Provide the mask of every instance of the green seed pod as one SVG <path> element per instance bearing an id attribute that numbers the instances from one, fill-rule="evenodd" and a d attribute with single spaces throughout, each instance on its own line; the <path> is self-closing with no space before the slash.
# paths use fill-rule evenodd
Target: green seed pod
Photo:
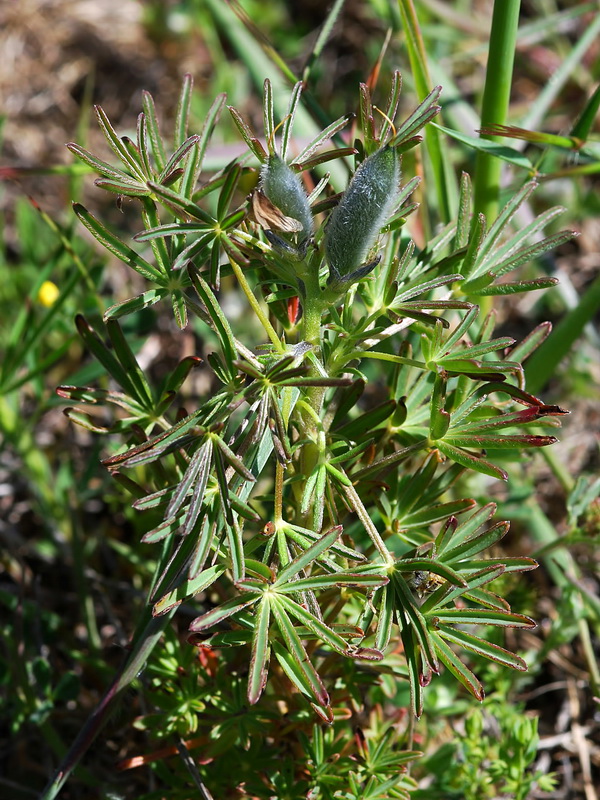
<path id="1" fill-rule="evenodd" d="M 313 219 L 307 195 L 297 174 L 276 154 L 271 154 L 263 167 L 261 175 L 262 179 L 261 188 L 264 194 L 272 204 L 278 208 L 285 216 L 297 220 L 300 224 L 305 238 L 313 234 Z"/>
<path id="2" fill-rule="evenodd" d="M 365 160 L 358 168 L 351 182 L 339 203 L 331 215 L 325 233 L 325 254 L 331 269 L 331 278 L 335 280 L 350 276 L 363 264 L 376 241 L 380 231 L 393 211 L 399 194 L 400 182 L 400 159 L 394 148 L 384 147 Z"/>

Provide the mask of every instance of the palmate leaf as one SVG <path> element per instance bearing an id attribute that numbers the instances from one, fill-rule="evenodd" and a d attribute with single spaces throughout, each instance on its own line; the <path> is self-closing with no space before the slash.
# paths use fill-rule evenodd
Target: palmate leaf
<path id="1" fill-rule="evenodd" d="M 480 294 L 490 295 L 530 290 L 553 284 L 553 280 L 542 279 L 538 282 L 517 282 L 505 284 L 495 282 L 498 278 L 539 257 L 548 251 L 578 235 L 572 231 L 562 231 L 543 238 L 542 233 L 543 228 L 565 209 L 558 207 L 549 209 L 534 219 L 522 229 L 508 236 L 504 244 L 500 244 L 521 205 L 527 202 L 538 183 L 530 181 L 523 186 L 508 202 L 488 231 L 485 230 L 485 219 L 481 216 L 473 226 L 468 248 L 461 268 L 464 278 L 461 289 L 466 295 L 474 296 Z M 531 239 L 535 240 L 533 244 L 526 243 Z"/>
<path id="2" fill-rule="evenodd" d="M 87 387 L 83 388 L 62 386 L 56 390 L 59 395 L 77 402 L 93 405 L 108 403 L 119 405 L 128 411 L 131 416 L 129 426 L 136 421 L 143 425 L 157 418 L 171 401 L 173 397 L 155 396 L 145 375 L 138 363 L 118 323 L 110 319 L 105 326 L 109 344 L 104 342 L 100 336 L 89 324 L 82 315 L 77 315 L 76 324 L 84 343 L 106 371 L 123 389 L 123 393 Z"/>
<path id="3" fill-rule="evenodd" d="M 536 562 L 527 558 L 485 558 L 477 557 L 493 548 L 508 530 L 509 523 L 499 522 L 487 527 L 496 510 L 494 503 L 478 509 L 459 524 L 454 517 L 449 518 L 434 540 L 417 547 L 416 554 L 408 554 L 394 563 L 390 584 L 377 591 L 370 602 L 378 614 L 376 646 L 384 650 L 392 638 L 394 621 L 398 624 L 407 662 L 413 710 L 419 716 L 422 707 L 424 687 L 442 663 L 473 694 L 480 699 L 484 696 L 482 686 L 469 668 L 451 648 L 450 644 L 490 659 L 509 667 L 521 670 L 526 666 L 521 658 L 469 631 L 472 626 L 519 627 L 530 628 L 535 626 L 534 621 L 524 615 L 513 613 L 505 600 L 484 588 L 506 571 L 521 571 L 535 568 Z M 367 612 L 361 623 L 364 627 L 370 624 L 371 614 Z"/>
<path id="4" fill-rule="evenodd" d="M 364 648 L 348 644 L 347 638 L 363 637 L 363 632 L 352 626 L 329 626 L 325 622 L 312 592 L 339 587 L 370 589 L 379 587 L 387 582 L 387 576 L 378 574 L 337 572 L 306 576 L 308 566 L 318 561 L 340 536 L 342 526 L 337 526 L 314 541 L 307 549 L 285 564 L 276 575 L 266 564 L 252 560 L 247 562 L 248 570 L 257 577 L 237 577 L 235 566 L 233 571 L 237 596 L 195 619 L 189 629 L 194 633 L 200 633 L 232 616 L 241 623 L 243 611 L 244 624 L 252 626 L 252 649 L 248 683 L 248 698 L 252 704 L 256 703 L 265 687 L 270 653 L 274 652 L 291 680 L 320 710 L 321 714 L 329 715 L 327 693 L 315 667 L 310 660 L 301 639 L 314 637 L 345 656 L 373 661 L 381 658 L 381 653 L 373 648 Z M 312 598 L 306 607 L 295 600 L 295 596 Z M 246 609 L 258 603 L 254 616 L 247 616 Z M 299 623 L 300 628 L 292 622 L 292 617 Z M 239 642 L 246 642 L 248 637 L 243 637 Z M 274 630 L 270 625 L 270 620 L 274 621 Z M 201 581 L 202 572 L 196 580 Z"/>
<path id="5" fill-rule="evenodd" d="M 442 458 L 438 450 L 432 450 L 419 469 L 415 468 L 411 474 L 403 475 L 396 473 L 389 477 L 390 490 L 386 493 L 384 505 L 380 498 L 381 512 L 386 522 L 394 531 L 401 533 L 412 528 L 424 528 L 432 522 L 447 518 L 452 514 L 458 514 L 473 507 L 475 501 L 470 499 L 453 500 L 446 503 L 436 503 L 439 497 L 447 492 L 450 484 L 458 477 L 460 471 L 439 473 Z"/>

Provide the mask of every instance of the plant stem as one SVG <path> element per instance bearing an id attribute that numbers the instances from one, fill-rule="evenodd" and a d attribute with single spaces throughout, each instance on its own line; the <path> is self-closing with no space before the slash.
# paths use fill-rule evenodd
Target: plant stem
<path id="1" fill-rule="evenodd" d="M 277 462 L 275 469 L 274 501 L 274 517 L 273 521 L 276 525 L 282 521 L 283 515 L 282 511 L 283 507 L 283 490 L 284 468 L 281 463 Z"/>
<path id="2" fill-rule="evenodd" d="M 362 502 L 353 484 L 341 487 L 351 506 L 357 514 L 377 550 L 383 559 L 386 566 L 392 565 L 394 561 L 392 556 L 385 544 Z"/>
<path id="3" fill-rule="evenodd" d="M 495 0 L 492 21 L 485 84 L 482 102 L 481 121 L 482 127 L 506 122 L 510 96 L 520 7 L 520 0 Z M 474 199 L 475 215 L 483 213 L 489 222 L 495 220 L 498 214 L 499 191 L 502 162 L 489 154 L 479 151 L 476 158 L 474 189 Z M 482 134 L 482 138 L 501 142 L 502 137 Z"/>
<path id="4" fill-rule="evenodd" d="M 280 353 L 285 353 L 285 348 L 275 330 L 261 307 L 250 286 L 240 266 L 232 259 L 230 259 L 232 269 L 250 305 L 263 326 L 264 329 L 275 348 Z"/>

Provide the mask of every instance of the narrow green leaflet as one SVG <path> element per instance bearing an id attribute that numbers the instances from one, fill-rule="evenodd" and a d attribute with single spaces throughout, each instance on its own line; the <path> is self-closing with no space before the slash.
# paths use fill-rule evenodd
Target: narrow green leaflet
<path id="1" fill-rule="evenodd" d="M 116 236 L 110 232 L 107 228 L 80 204 L 76 203 L 73 207 L 74 212 L 96 240 L 115 256 L 140 274 L 144 278 L 162 284 L 164 277 L 162 273 Z"/>
<path id="2" fill-rule="evenodd" d="M 238 373 L 233 362 L 237 359 L 237 351 L 234 338 L 229 323 L 222 311 L 211 288 L 196 270 L 190 267 L 189 272 L 192 283 L 207 311 L 215 331 L 219 337 L 228 370 L 232 378 Z"/>
<path id="3" fill-rule="evenodd" d="M 217 565 L 202 571 L 199 576 L 192 580 L 186 580 L 175 589 L 165 595 L 157 602 L 153 605 L 153 615 L 160 615 L 168 612 L 188 598 L 206 589 L 211 585 L 222 575 L 225 570 L 223 566 Z"/>
<path id="4" fill-rule="evenodd" d="M 258 607 L 254 621 L 254 629 L 252 641 L 252 651 L 248 679 L 248 702 L 253 705 L 257 703 L 266 685 L 270 655 L 269 633 L 270 615 L 270 597 L 266 594 Z"/>
<path id="5" fill-rule="evenodd" d="M 445 133 L 452 138 L 462 143 L 475 150 L 485 152 L 493 156 L 530 172 L 533 171 L 533 166 L 530 160 L 518 150 L 489 140 L 472 137 L 455 130 L 450 129 L 436 123 L 432 123 L 432 126 Z"/>

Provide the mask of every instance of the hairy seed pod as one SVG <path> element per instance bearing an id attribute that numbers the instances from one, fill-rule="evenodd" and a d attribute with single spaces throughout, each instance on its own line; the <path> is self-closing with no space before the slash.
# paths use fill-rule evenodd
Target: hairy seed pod
<path id="1" fill-rule="evenodd" d="M 262 169 L 261 176 L 261 189 L 270 202 L 280 210 L 287 217 L 297 220 L 302 227 L 303 237 L 310 237 L 313 232 L 313 219 L 307 195 L 297 174 L 276 154 L 271 154 Z"/>
<path id="2" fill-rule="evenodd" d="M 364 263 L 382 228 L 393 211 L 399 194 L 400 174 L 400 158 L 392 147 L 384 147 L 365 160 L 358 168 L 341 200 L 331 215 L 325 232 L 325 254 L 334 278 L 339 278 L 351 274 Z"/>

